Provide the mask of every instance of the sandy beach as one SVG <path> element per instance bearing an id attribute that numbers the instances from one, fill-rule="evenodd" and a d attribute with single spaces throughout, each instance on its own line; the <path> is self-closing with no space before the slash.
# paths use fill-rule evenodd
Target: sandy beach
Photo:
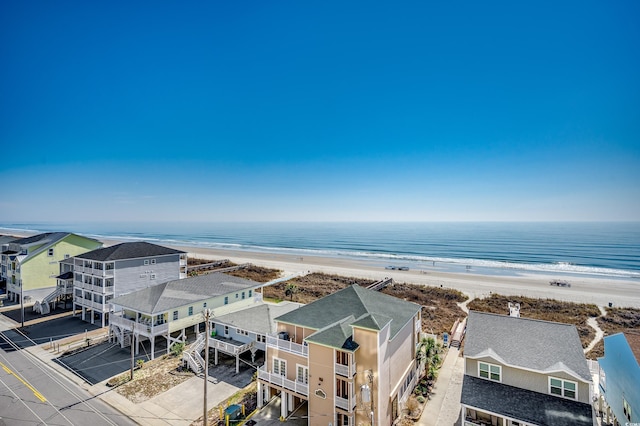
<path id="1" fill-rule="evenodd" d="M 391 277 L 397 282 L 403 282 L 456 289 L 473 298 L 481 298 L 492 293 L 515 296 L 524 296 L 536 298 L 551 298 L 560 300 L 584 303 L 592 303 L 602 306 L 629 307 L 640 308 L 640 280 L 575 275 L 560 277 L 570 283 L 570 287 L 559 287 L 550 285 L 549 281 L 560 278 L 558 276 L 535 274 L 523 271 L 514 275 L 483 275 L 471 272 L 454 273 L 428 269 L 403 271 L 385 269 L 384 266 L 364 261 L 342 258 L 243 251 L 225 250 L 206 248 L 165 245 L 188 252 L 188 256 L 214 260 L 227 259 L 238 264 L 249 263 L 283 271 L 283 275 L 293 275 L 309 272 L 319 272 L 344 276 L 377 279 Z M 123 241 L 102 239 L 106 247 Z M 18 236 L 28 236 L 32 234 L 12 233 Z"/>
<path id="2" fill-rule="evenodd" d="M 523 273 L 517 276 L 499 276 L 474 274 L 473 272 L 451 273 L 434 270 L 406 271 L 388 270 L 381 266 L 362 261 L 341 258 L 306 256 L 212 249 L 206 248 L 173 246 L 174 248 L 187 251 L 190 257 L 196 257 L 208 259 L 227 259 L 236 263 L 250 263 L 261 266 L 282 270 L 283 274 L 290 275 L 306 272 L 320 272 L 345 276 L 379 279 L 390 277 L 398 282 L 402 282 L 457 289 L 475 298 L 495 293 L 516 296 L 520 295 L 537 298 L 550 298 L 574 302 L 593 303 L 602 306 L 629 307 L 640 308 L 640 282 L 631 280 L 577 276 L 563 277 L 572 285 L 568 287 L 551 286 L 548 282 L 559 277 Z M 105 246 L 117 242 L 105 241 Z"/>

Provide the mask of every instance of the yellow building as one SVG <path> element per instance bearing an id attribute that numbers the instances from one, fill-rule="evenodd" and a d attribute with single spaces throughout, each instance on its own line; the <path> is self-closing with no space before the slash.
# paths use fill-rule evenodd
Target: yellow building
<path id="1" fill-rule="evenodd" d="M 285 418 L 298 408 L 306 406 L 309 425 L 328 425 L 345 426 L 371 424 L 390 425 L 398 416 L 415 384 L 417 373 L 416 350 L 421 329 L 421 306 L 400 299 L 354 285 L 276 318 L 278 332 L 277 336 L 267 336 L 265 365 L 258 370 L 258 405 L 261 406 L 278 395 L 281 400 L 281 416 Z"/>
<path id="2" fill-rule="evenodd" d="M 55 290 L 60 269 L 59 262 L 103 246 L 100 241 L 71 233 L 65 232 L 41 233 L 30 237 L 16 239 L 3 245 L 0 265 L 2 279 L 6 280 L 8 298 L 13 301 L 18 301 L 22 293 L 22 295 L 26 301 L 40 299 Z"/>

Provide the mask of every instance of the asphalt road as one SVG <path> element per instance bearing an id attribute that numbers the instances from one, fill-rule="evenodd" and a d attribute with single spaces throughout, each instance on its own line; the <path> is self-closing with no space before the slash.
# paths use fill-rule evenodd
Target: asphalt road
<path id="1" fill-rule="evenodd" d="M 5 338 L 0 353 L 0 424 L 12 425 L 89 425 L 93 426 L 108 425 L 134 425 L 135 423 L 52 369 L 25 350 L 15 346 L 10 338 Z M 0 334 L 1 339 L 7 331 L 3 330 Z"/>

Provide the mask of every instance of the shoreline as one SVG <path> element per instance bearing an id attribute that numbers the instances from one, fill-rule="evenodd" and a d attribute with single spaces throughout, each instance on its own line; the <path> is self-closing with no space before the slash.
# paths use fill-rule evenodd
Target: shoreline
<path id="1" fill-rule="evenodd" d="M 168 245 L 170 247 L 188 252 L 188 256 L 214 260 L 227 259 L 235 263 L 250 263 L 260 266 L 282 270 L 284 275 L 292 275 L 307 271 L 373 279 L 393 278 L 397 282 L 404 282 L 414 284 L 456 289 L 474 298 L 486 297 L 493 293 L 511 296 L 523 296 L 544 299 L 548 298 L 581 303 L 593 303 L 600 306 L 629 307 L 640 308 L 640 282 L 615 278 L 598 278 L 573 275 L 567 278 L 572 287 L 555 287 L 548 283 L 558 276 L 525 273 L 515 276 L 500 276 L 475 274 L 471 272 L 413 271 L 388 270 L 371 262 L 318 256 L 299 256 L 287 254 L 279 254 Z M 110 240 L 104 244 L 119 242 Z"/>
<path id="2" fill-rule="evenodd" d="M 376 261 L 313 255 L 304 254 L 274 253 L 177 245 L 155 242 L 155 243 L 187 252 L 189 256 L 215 260 L 228 259 L 236 264 L 249 263 L 283 271 L 283 276 L 299 274 L 305 272 L 315 272 L 379 280 L 388 277 L 392 278 L 397 282 L 448 288 L 458 290 L 473 298 L 482 298 L 494 293 L 510 296 L 521 296 L 545 299 L 549 298 L 580 303 L 592 303 L 600 306 L 627 307 L 640 308 L 640 281 L 630 278 L 585 276 L 577 274 L 547 274 L 523 270 L 501 275 L 480 274 L 473 270 L 460 272 L 442 271 L 437 268 L 405 271 L 389 270 Z M 570 282 L 570 287 L 551 286 L 549 282 L 560 277 Z M 105 247 L 126 241 L 116 239 L 100 239 Z M 12 232 L 17 236 L 29 236 L 34 234 L 23 232 Z"/>

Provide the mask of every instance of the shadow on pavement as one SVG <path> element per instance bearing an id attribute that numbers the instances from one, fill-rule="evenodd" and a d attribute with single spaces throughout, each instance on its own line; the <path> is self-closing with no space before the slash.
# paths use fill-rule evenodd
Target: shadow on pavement
<path id="1" fill-rule="evenodd" d="M 49 342 L 90 331 L 101 328 L 83 321 L 78 317 L 64 317 L 45 321 L 35 324 L 2 332 L 0 335 L 0 347 L 6 351 L 7 349 L 12 350 L 20 349 Z"/>
<path id="2" fill-rule="evenodd" d="M 119 343 L 111 343 L 105 342 L 74 353 L 57 358 L 56 362 L 79 376 L 87 382 L 93 385 L 130 370 L 131 364 L 131 354 L 130 347 L 120 348 Z M 135 360 L 140 359 L 146 361 L 151 360 L 150 349 L 150 342 L 146 341 L 140 345 L 139 354 L 135 356 Z M 155 356 L 156 358 L 166 354 L 166 344 L 161 344 L 158 340 L 155 347 Z"/>

